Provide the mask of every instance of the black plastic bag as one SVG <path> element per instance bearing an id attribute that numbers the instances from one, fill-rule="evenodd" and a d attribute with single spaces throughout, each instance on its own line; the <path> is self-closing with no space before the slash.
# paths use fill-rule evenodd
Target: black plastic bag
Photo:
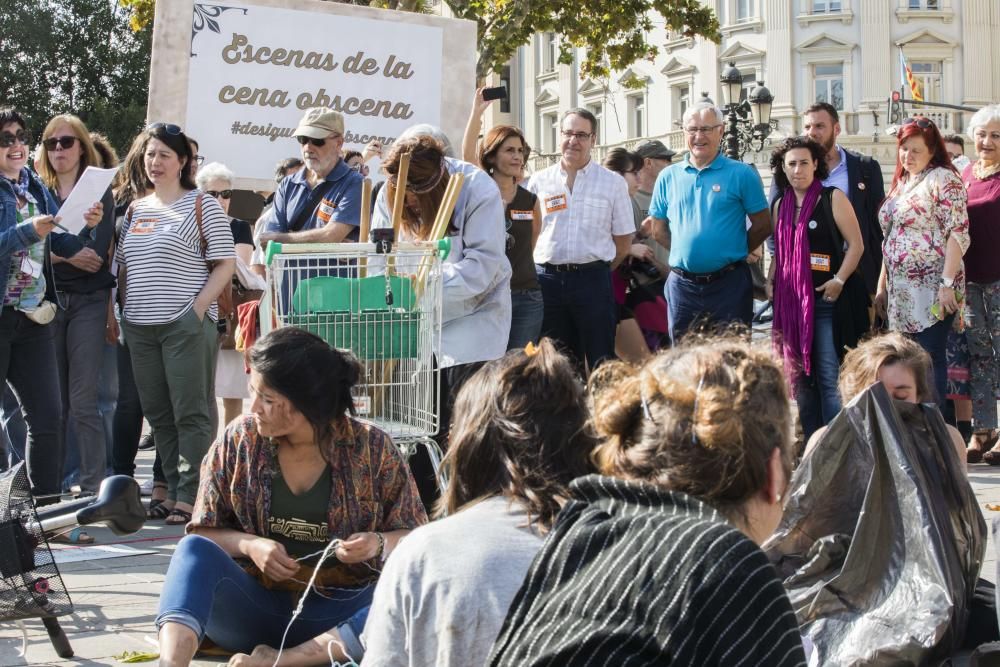
<path id="1" fill-rule="evenodd" d="M 939 411 L 934 407 L 893 401 L 878 383 L 856 398 L 835 418 L 815 449 L 805 458 L 792 477 L 781 525 L 764 547 L 783 578 L 806 643 L 817 651 L 810 664 L 837 666 L 872 665 L 920 665 L 949 656 L 964 636 L 970 606 L 986 546 L 986 525 Z"/>

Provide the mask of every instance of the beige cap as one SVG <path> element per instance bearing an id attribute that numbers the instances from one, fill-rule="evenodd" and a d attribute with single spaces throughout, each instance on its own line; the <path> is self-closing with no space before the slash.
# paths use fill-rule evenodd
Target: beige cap
<path id="1" fill-rule="evenodd" d="M 344 120 L 343 115 L 327 107 L 315 107 L 306 110 L 305 114 L 294 131 L 293 136 L 304 136 L 317 139 L 323 139 L 333 133 L 344 134 Z"/>

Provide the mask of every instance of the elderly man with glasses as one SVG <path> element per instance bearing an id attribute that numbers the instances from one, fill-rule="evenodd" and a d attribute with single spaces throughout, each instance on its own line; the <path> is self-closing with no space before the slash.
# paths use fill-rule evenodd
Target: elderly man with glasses
<path id="1" fill-rule="evenodd" d="M 543 297 L 542 335 L 557 340 L 592 370 L 601 362 L 614 356 L 616 318 L 610 273 L 628 254 L 636 227 L 625 179 L 591 160 L 597 121 L 586 109 L 572 109 L 564 114 L 561 125 L 561 161 L 533 175 L 527 188 L 537 196 L 542 209 L 542 224 L 533 255 Z"/>
<path id="2" fill-rule="evenodd" d="M 274 241 L 282 243 L 305 243 L 338 242 L 357 239 L 360 215 L 362 175 L 348 166 L 342 158 L 344 139 L 344 120 L 342 114 L 325 107 L 316 107 L 307 110 L 293 135 L 300 145 L 305 168 L 282 181 L 274 198 L 273 209 L 264 231 L 260 236 L 261 242 Z"/>
<path id="3" fill-rule="evenodd" d="M 657 178 L 650 207 L 650 216 L 643 224 L 644 231 L 670 251 L 669 262 L 672 269 L 665 288 L 670 338 L 675 343 L 689 328 L 702 322 L 725 325 L 734 322 L 750 326 L 753 310 L 751 272 L 746 260 L 750 250 L 758 248 L 771 232 L 771 219 L 760 176 L 751 165 L 733 160 L 720 153 L 724 119 L 723 112 L 711 103 L 703 102 L 694 105 L 685 112 L 683 122 L 689 154 L 684 161 L 663 170 Z"/>

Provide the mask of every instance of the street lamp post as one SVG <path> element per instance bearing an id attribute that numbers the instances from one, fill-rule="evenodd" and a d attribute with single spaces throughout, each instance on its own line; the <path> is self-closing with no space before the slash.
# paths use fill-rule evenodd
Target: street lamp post
<path id="1" fill-rule="evenodd" d="M 743 77 L 734 62 L 730 62 L 721 75 L 722 90 L 727 118 L 725 134 L 725 154 L 735 160 L 741 160 L 748 150 L 760 151 L 766 144 L 773 127 L 770 116 L 774 97 L 765 86 L 763 81 L 758 81 L 746 100 L 740 100 L 743 87 Z"/>

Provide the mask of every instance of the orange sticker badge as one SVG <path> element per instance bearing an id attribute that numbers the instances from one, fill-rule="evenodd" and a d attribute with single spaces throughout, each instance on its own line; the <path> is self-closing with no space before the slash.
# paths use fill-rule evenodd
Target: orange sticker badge
<path id="1" fill-rule="evenodd" d="M 156 218 L 152 219 L 138 219 L 132 226 L 130 232 L 137 234 L 149 234 L 155 232 L 156 222 Z"/>
<path id="2" fill-rule="evenodd" d="M 512 209 L 510 212 L 510 216 L 512 220 L 517 221 L 531 221 L 533 218 L 533 211 L 529 210 L 525 211 Z"/>
<path id="3" fill-rule="evenodd" d="M 567 209 L 568 206 L 565 192 L 554 195 L 544 198 L 544 204 L 546 213 L 552 213 Z"/>
<path id="4" fill-rule="evenodd" d="M 326 199 L 322 199 L 316 213 L 318 222 L 324 225 L 330 221 L 337 207 L 336 203 Z"/>

